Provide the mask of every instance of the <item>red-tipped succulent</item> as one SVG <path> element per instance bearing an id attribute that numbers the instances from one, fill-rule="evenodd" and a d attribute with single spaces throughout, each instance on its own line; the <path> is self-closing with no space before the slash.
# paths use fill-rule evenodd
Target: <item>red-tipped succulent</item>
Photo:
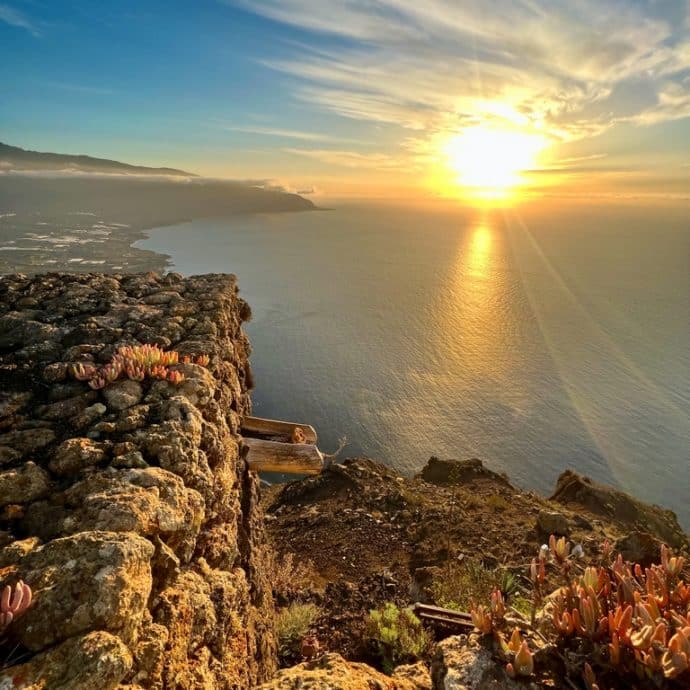
<path id="1" fill-rule="evenodd" d="M 10 623 L 24 613 L 30 606 L 32 599 L 32 592 L 30 587 L 22 581 L 18 581 L 14 587 L 6 585 L 0 593 L 0 635 L 10 624 Z"/>
<path id="2" fill-rule="evenodd" d="M 121 346 L 113 356 L 110 362 L 100 367 L 94 365 L 90 363 L 75 363 L 71 365 L 70 372 L 75 379 L 87 382 L 92 389 L 98 390 L 121 378 L 126 378 L 136 381 L 142 381 L 147 378 L 166 380 L 176 385 L 184 380 L 184 373 L 168 368 L 179 363 L 179 354 L 174 351 L 166 351 L 155 345 Z M 188 355 L 182 358 L 183 363 L 194 363 L 206 367 L 210 361 L 209 355 L 202 354 L 194 358 Z"/>

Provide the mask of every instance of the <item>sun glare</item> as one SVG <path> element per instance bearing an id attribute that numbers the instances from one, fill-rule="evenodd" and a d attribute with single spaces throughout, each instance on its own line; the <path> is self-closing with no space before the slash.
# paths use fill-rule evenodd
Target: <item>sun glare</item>
<path id="1" fill-rule="evenodd" d="M 514 188 L 524 183 L 523 172 L 535 167 L 538 154 L 547 144 L 542 136 L 511 131 L 492 130 L 481 127 L 474 127 L 453 136 L 446 143 L 443 149 L 449 168 L 458 175 L 455 183 L 469 190 L 473 196 L 488 198 L 500 198 L 509 196 L 514 192 Z"/>

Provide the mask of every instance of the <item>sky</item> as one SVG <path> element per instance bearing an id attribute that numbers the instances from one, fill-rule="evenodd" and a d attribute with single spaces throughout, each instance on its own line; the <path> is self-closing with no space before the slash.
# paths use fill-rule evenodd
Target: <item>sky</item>
<path id="1" fill-rule="evenodd" d="M 90 0 L 0 0 L 0 141 L 35 150 L 86 154 L 140 164 L 183 168 L 206 176 L 273 181 L 302 193 L 363 196 L 411 194 L 452 196 L 456 188 L 491 187 L 498 170 L 499 186 L 520 185 L 538 194 L 588 197 L 601 195 L 690 196 L 690 0 L 281 0 L 123 0 L 103 3 Z"/>

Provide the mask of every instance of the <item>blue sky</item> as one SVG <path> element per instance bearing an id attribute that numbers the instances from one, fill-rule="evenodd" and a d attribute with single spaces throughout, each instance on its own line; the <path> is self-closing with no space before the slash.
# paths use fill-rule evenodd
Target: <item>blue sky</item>
<path id="1" fill-rule="evenodd" d="M 534 177 L 539 183 L 558 178 L 563 188 L 585 190 L 594 183 L 614 191 L 682 194 L 690 189 L 690 2 L 686 0 L 523 0 L 518 2 L 443 0 L 176 0 L 104 3 L 81 0 L 0 0 L 0 140 L 28 148 L 102 156 L 137 163 L 181 167 L 212 176 L 277 179 L 294 188 L 351 189 L 413 188 L 447 170 L 446 141 L 474 128 L 505 129 L 542 137 L 545 144 Z"/>

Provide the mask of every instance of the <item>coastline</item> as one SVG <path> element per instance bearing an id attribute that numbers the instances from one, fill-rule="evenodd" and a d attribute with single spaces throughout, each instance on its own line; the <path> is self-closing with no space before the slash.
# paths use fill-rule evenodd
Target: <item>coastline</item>
<path id="1" fill-rule="evenodd" d="M 146 230 L 180 224 L 202 218 L 225 217 L 266 212 L 308 211 L 317 209 L 312 202 L 298 195 L 231 182 L 217 182 L 208 180 L 176 181 L 141 179 L 123 176 L 117 178 L 81 177 L 70 178 L 3 175 L 0 179 L 0 274 L 25 273 L 30 275 L 49 271 L 131 273 L 167 270 L 170 256 L 134 247 L 136 242 L 146 238 Z"/>

